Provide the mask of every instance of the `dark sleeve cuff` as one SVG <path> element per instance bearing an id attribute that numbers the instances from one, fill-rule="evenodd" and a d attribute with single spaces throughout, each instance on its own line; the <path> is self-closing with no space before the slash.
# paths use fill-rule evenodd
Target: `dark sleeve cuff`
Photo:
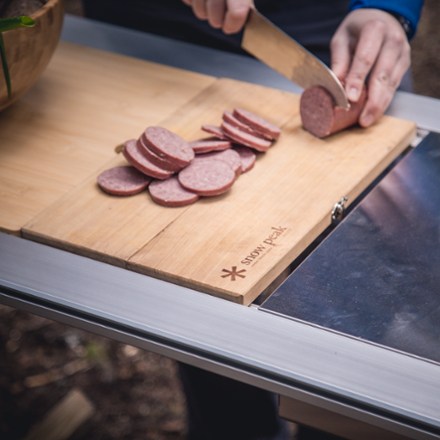
<path id="1" fill-rule="evenodd" d="M 350 0 L 350 10 L 365 8 L 372 8 L 384 10 L 390 13 L 397 18 L 404 28 L 409 40 L 413 37 L 416 31 L 424 1 L 425 0 Z"/>

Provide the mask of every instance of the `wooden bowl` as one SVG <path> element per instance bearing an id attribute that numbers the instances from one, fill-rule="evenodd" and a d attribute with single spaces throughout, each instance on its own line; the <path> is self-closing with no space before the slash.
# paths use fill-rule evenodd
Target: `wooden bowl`
<path id="1" fill-rule="evenodd" d="M 4 32 L 3 35 L 5 46 L 6 54 L 11 80 L 12 96 L 8 99 L 6 84 L 3 75 L 3 71 L 0 67 L 0 111 L 11 105 L 15 101 L 34 85 L 48 64 L 58 43 L 63 23 L 64 11 L 62 0 L 48 0 L 46 4 L 34 13 L 30 15 L 36 22 L 36 26 L 29 28 L 20 28 Z"/>

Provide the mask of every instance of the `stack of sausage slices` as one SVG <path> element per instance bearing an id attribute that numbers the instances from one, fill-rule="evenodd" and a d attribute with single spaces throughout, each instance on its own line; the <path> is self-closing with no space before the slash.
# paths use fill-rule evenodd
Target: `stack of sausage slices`
<path id="1" fill-rule="evenodd" d="M 154 126 L 147 127 L 138 139 L 129 140 L 124 143 L 122 152 L 129 165 L 116 167 L 104 171 L 98 176 L 97 183 L 102 190 L 111 195 L 124 196 L 134 195 L 148 188 L 152 200 L 161 205 L 169 207 L 179 207 L 194 203 L 201 197 L 217 196 L 228 191 L 239 175 L 252 169 L 256 160 L 256 154 L 266 152 L 278 138 L 281 132 L 280 128 L 254 113 L 237 107 L 232 111 L 224 111 L 221 125 L 202 125 L 202 130 L 210 134 L 211 137 L 189 142 L 164 127 Z"/>

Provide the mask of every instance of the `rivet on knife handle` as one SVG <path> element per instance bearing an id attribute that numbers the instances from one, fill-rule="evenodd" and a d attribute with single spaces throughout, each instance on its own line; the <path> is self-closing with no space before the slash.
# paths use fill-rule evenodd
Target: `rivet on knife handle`
<path id="1" fill-rule="evenodd" d="M 241 47 L 276 71 L 305 89 L 312 86 L 320 85 L 326 88 L 333 96 L 337 105 L 348 109 L 349 103 L 345 92 L 341 83 L 334 73 L 321 61 L 259 13 L 256 9 L 252 8 L 245 27 Z"/>

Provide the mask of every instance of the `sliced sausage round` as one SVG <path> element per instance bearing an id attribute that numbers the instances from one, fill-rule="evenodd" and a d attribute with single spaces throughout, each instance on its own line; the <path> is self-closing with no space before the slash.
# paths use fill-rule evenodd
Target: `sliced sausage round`
<path id="1" fill-rule="evenodd" d="M 221 151 L 229 149 L 233 146 L 230 141 L 215 139 L 210 139 L 203 139 L 191 142 L 190 141 L 190 145 L 193 150 L 196 154 L 201 154 L 216 151 Z"/>
<path id="2" fill-rule="evenodd" d="M 225 111 L 222 117 L 223 121 L 224 121 L 241 130 L 254 136 L 272 140 L 272 138 L 263 135 L 254 130 L 252 127 L 244 123 L 235 117 L 232 112 L 229 111 Z"/>
<path id="3" fill-rule="evenodd" d="M 130 164 L 143 173 L 149 176 L 154 178 L 163 180 L 169 177 L 173 174 L 172 172 L 159 167 L 151 162 L 142 152 L 139 148 L 137 141 L 133 139 L 128 141 L 124 144 L 123 154 L 126 159 Z"/>
<path id="4" fill-rule="evenodd" d="M 224 132 L 232 141 L 256 150 L 261 152 L 265 152 L 272 146 L 272 142 L 266 139 L 252 135 L 241 130 L 226 122 L 222 122 L 222 128 Z"/>
<path id="5" fill-rule="evenodd" d="M 253 128 L 255 131 L 265 137 L 275 140 L 280 136 L 281 130 L 279 127 L 263 118 L 251 112 L 241 108 L 236 108 L 233 110 L 233 114 L 237 119 Z"/>
<path id="6" fill-rule="evenodd" d="M 106 170 L 99 174 L 97 181 L 98 186 L 105 192 L 112 195 L 123 196 L 130 196 L 141 192 L 146 189 L 152 179 L 131 166 L 118 166 Z"/>
<path id="7" fill-rule="evenodd" d="M 213 135 L 219 139 L 223 140 L 227 140 L 227 138 L 223 132 L 222 128 L 219 126 L 209 124 L 205 124 L 201 126 L 201 129 L 206 132 Z"/>
<path id="8" fill-rule="evenodd" d="M 137 141 L 139 150 L 145 155 L 147 159 L 159 168 L 170 171 L 175 172 L 179 171 L 182 167 L 173 163 L 166 159 L 158 155 L 153 151 L 149 148 L 141 136 Z"/>
<path id="9" fill-rule="evenodd" d="M 323 138 L 337 132 L 356 124 L 366 101 L 367 94 L 365 89 L 364 89 L 358 102 L 352 103 L 348 110 L 341 107 L 336 106 L 333 96 L 323 86 L 317 86 L 306 89 L 302 94 L 300 100 L 300 114 L 303 128 L 318 138 Z"/>
<path id="10" fill-rule="evenodd" d="M 240 156 L 235 149 L 227 149 L 227 150 L 216 152 L 212 152 L 204 154 L 197 155 L 195 160 L 199 160 L 210 159 L 221 160 L 227 163 L 234 171 L 237 177 L 241 174 L 241 161 Z"/>
<path id="11" fill-rule="evenodd" d="M 235 181 L 236 175 L 233 169 L 224 161 L 212 159 L 208 160 L 197 160 L 197 157 L 190 165 L 179 172 L 178 177 L 180 183 L 184 188 L 201 196 L 214 196 L 222 194 L 229 190 Z"/>
<path id="12" fill-rule="evenodd" d="M 179 207 L 189 205 L 196 202 L 199 198 L 199 196 L 193 192 L 185 189 L 179 182 L 177 176 L 173 176 L 163 181 L 157 180 L 153 181 L 148 188 L 151 198 L 158 204 L 169 207 Z"/>
<path id="13" fill-rule="evenodd" d="M 254 167 L 256 160 L 256 155 L 255 151 L 247 147 L 239 146 L 235 146 L 234 149 L 239 154 L 241 162 L 241 172 L 244 173 L 250 170 Z"/>
<path id="14" fill-rule="evenodd" d="M 142 135 L 143 140 L 148 147 L 160 157 L 165 159 L 170 163 L 174 164 L 182 168 L 188 165 L 194 157 L 194 152 L 187 142 L 183 138 L 163 127 L 151 126 L 146 128 L 146 129 Z"/>

